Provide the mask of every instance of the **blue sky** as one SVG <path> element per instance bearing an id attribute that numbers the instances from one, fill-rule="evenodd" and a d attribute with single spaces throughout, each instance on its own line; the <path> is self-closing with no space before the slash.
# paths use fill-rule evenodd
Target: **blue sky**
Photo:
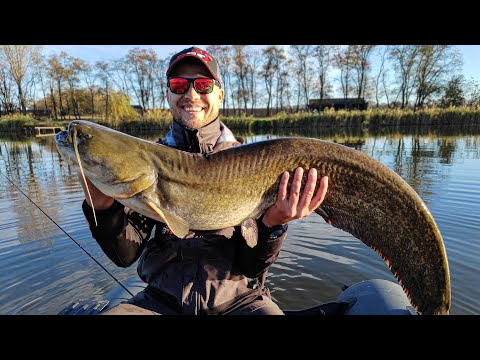
<path id="1" fill-rule="evenodd" d="M 185 45 L 44 45 L 44 50 L 47 55 L 51 53 L 59 53 L 63 51 L 67 52 L 70 56 L 77 57 L 90 62 L 94 62 L 98 60 L 104 60 L 117 59 L 127 54 L 129 50 L 135 47 L 153 49 L 160 58 L 165 58 L 179 51 L 192 46 L 193 45 Z M 197 47 L 204 48 L 209 45 L 201 45 L 193 44 Z"/>
<path id="2" fill-rule="evenodd" d="M 464 62 L 463 69 L 463 73 L 467 79 L 471 79 L 469 78 L 472 77 L 478 81 L 480 81 L 480 45 L 458 45 L 458 49 L 459 48 L 463 56 Z"/>
<path id="3" fill-rule="evenodd" d="M 127 54 L 130 49 L 134 47 L 151 48 L 157 53 L 160 58 L 165 58 L 185 48 L 192 46 L 192 44 L 185 45 L 44 45 L 44 51 L 46 55 L 53 53 L 60 53 L 60 51 L 65 51 L 71 56 L 77 57 L 90 62 L 94 62 L 98 60 L 106 60 L 119 58 Z M 463 69 L 463 73 L 468 81 L 471 77 L 480 82 L 480 45 L 458 45 L 458 48 L 462 54 L 464 62 Z M 193 44 L 201 48 L 204 48 L 208 45 Z"/>

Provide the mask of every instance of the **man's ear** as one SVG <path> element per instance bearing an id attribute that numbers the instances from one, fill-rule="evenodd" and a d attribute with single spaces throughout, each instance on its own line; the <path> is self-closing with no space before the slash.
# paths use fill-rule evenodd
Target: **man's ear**
<path id="1" fill-rule="evenodd" d="M 219 102 L 222 103 L 224 99 L 224 90 L 222 87 L 219 92 Z"/>

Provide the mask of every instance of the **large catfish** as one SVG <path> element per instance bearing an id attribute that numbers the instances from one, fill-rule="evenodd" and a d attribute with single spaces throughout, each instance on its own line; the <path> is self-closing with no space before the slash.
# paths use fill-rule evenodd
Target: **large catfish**
<path id="1" fill-rule="evenodd" d="M 177 236 L 184 237 L 190 229 L 207 230 L 242 225 L 242 234 L 254 245 L 256 240 L 251 237 L 256 236 L 254 220 L 276 201 L 281 174 L 286 171 L 292 172 L 298 167 L 303 167 L 306 171 L 315 167 L 321 176 L 329 176 L 329 188 L 323 203 L 316 211 L 331 225 L 348 232 L 376 251 L 384 260 L 417 310 L 424 314 L 448 314 L 451 300 L 449 268 L 442 236 L 428 208 L 419 196 L 399 175 L 371 157 L 345 146 L 316 139 L 302 138 L 282 138 L 243 145 L 207 155 L 193 154 L 128 135 L 88 121 L 71 121 L 69 130 L 58 133 L 55 137 L 60 154 L 83 168 L 86 177 L 102 192 L 138 212 L 167 224 Z"/>

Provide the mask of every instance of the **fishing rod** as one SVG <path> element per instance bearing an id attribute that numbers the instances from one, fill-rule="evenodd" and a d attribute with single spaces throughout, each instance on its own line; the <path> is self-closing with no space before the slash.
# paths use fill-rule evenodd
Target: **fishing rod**
<path id="1" fill-rule="evenodd" d="M 24 192 L 9 178 L 0 170 L 0 174 L 1 174 L 19 191 L 31 202 L 51 221 L 69 238 L 82 250 L 94 261 L 124 289 L 133 297 L 135 295 L 130 292 L 128 288 L 124 286 L 121 282 L 98 261 L 79 243 L 69 234 L 56 222 L 39 206 Z"/>

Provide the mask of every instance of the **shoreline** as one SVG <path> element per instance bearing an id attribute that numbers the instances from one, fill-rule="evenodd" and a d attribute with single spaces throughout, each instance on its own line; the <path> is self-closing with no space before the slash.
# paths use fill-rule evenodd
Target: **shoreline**
<path id="1" fill-rule="evenodd" d="M 317 112 L 279 113 L 273 117 L 265 118 L 249 116 L 225 117 L 220 117 L 221 121 L 231 129 L 252 131 L 269 130 L 288 130 L 297 129 L 310 130 L 336 128 L 334 129 L 355 128 L 369 130 L 387 127 L 419 127 L 458 126 L 475 126 L 480 125 L 480 109 L 470 107 L 445 108 L 431 108 L 414 111 L 409 109 L 404 110 L 396 109 L 372 109 L 363 111 L 357 110 L 345 111 L 347 110 Z M 101 118 L 93 119 L 87 116 L 81 119 L 91 121 L 120 131 L 131 130 L 137 131 L 154 130 L 168 130 L 172 121 L 171 116 L 155 119 L 143 119 L 127 120 L 113 119 L 105 120 Z M 28 128 L 32 129 L 36 126 L 65 126 L 76 119 L 48 120 L 39 120 L 26 116 L 9 116 L 0 117 L 0 133 L 23 133 L 28 135 Z"/>

